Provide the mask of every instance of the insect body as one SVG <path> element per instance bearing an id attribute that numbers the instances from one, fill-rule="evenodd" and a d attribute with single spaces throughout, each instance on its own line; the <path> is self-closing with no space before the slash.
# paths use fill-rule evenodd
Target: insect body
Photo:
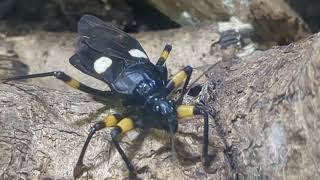
<path id="1" fill-rule="evenodd" d="M 78 24 L 78 29 L 79 37 L 75 54 L 70 59 L 70 63 L 85 74 L 92 76 L 106 83 L 110 86 L 111 91 L 103 91 L 89 87 L 72 78 L 63 72 L 58 71 L 15 77 L 6 79 L 6 81 L 50 76 L 53 76 L 63 81 L 72 87 L 93 95 L 102 97 L 115 96 L 122 99 L 125 104 L 140 111 L 128 111 L 122 114 L 113 114 L 109 115 L 103 120 L 93 125 L 82 149 L 74 171 L 74 177 L 76 178 L 82 175 L 83 167 L 83 159 L 88 145 L 93 135 L 98 131 L 107 127 L 112 127 L 111 133 L 112 141 L 125 163 L 132 178 L 135 173 L 134 168 L 123 151 L 119 144 L 119 135 L 127 132 L 135 128 L 139 128 L 143 129 L 152 128 L 163 129 L 173 134 L 177 131 L 179 119 L 200 115 L 204 115 L 203 154 L 204 165 L 208 166 L 208 114 L 201 105 L 192 106 L 186 105 L 182 105 L 182 100 L 187 90 L 187 87 L 192 73 L 192 69 L 189 65 L 170 79 L 167 78 L 167 69 L 165 63 L 171 50 L 171 45 L 166 45 L 159 59 L 156 64 L 152 64 L 145 52 L 137 40 L 110 24 L 104 22 L 96 17 L 89 15 L 85 15 L 80 20 Z M 168 95 L 175 89 L 183 84 L 182 92 L 179 99 L 175 101 L 168 98 Z"/>

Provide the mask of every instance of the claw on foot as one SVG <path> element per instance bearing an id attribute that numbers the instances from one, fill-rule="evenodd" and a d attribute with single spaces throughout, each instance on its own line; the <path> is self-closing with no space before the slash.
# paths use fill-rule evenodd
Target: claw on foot
<path id="1" fill-rule="evenodd" d="M 77 164 L 74 169 L 73 172 L 73 177 L 76 179 L 82 176 L 84 172 L 88 171 L 90 168 L 82 164 Z"/>

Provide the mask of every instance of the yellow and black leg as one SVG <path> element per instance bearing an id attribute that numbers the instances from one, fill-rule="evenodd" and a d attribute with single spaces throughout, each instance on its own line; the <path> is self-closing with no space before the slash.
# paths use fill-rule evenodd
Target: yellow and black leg
<path id="1" fill-rule="evenodd" d="M 82 149 L 79 157 L 75 168 L 73 174 L 74 178 L 77 178 L 81 176 L 86 169 L 86 168 L 83 164 L 83 160 L 85 153 L 90 141 L 95 133 L 98 131 L 107 127 L 112 127 L 116 126 L 120 119 L 121 121 L 122 117 L 122 116 L 118 114 L 112 114 L 114 115 L 109 115 L 103 120 L 98 122 L 92 126 L 86 140 Z"/>
<path id="2" fill-rule="evenodd" d="M 202 152 L 203 163 L 204 167 L 208 167 L 209 165 L 208 144 L 209 146 L 208 133 L 209 123 L 208 116 L 208 112 L 200 105 L 193 106 L 187 105 L 179 105 L 181 106 L 177 106 L 176 112 L 177 112 L 178 119 L 184 119 L 182 118 L 192 117 L 196 115 L 202 115 L 204 118 L 203 141 Z"/>
<path id="3" fill-rule="evenodd" d="M 134 168 L 130 162 L 126 155 L 119 144 L 119 135 L 127 132 L 133 129 L 134 128 L 134 124 L 132 119 L 130 118 L 123 118 L 111 131 L 111 135 L 112 141 L 115 146 L 117 150 L 121 156 L 127 167 L 129 171 L 129 178 L 132 178 L 136 176 L 134 169 Z"/>
<path id="4" fill-rule="evenodd" d="M 156 64 L 158 66 L 163 66 L 165 63 L 169 55 L 172 48 L 172 46 L 168 44 L 167 44 L 162 52 L 159 59 L 158 60 Z"/>
<path id="5" fill-rule="evenodd" d="M 119 135 L 127 132 L 133 129 L 134 127 L 133 121 L 132 119 L 127 117 L 125 118 L 124 119 L 122 115 L 114 114 L 113 115 L 109 115 L 102 121 L 100 121 L 94 125 L 91 129 L 83 147 L 81 151 L 80 155 L 73 173 L 74 178 L 77 178 L 81 176 L 86 169 L 86 168 L 83 164 L 83 159 L 87 148 L 89 143 L 93 136 L 96 132 L 107 127 L 114 127 L 111 131 L 111 135 L 112 141 L 115 146 L 117 150 L 120 154 L 130 172 L 130 176 L 134 176 L 134 169 L 127 157 L 122 149 L 119 144 Z"/>
<path id="6" fill-rule="evenodd" d="M 187 88 L 188 84 L 189 84 L 193 69 L 191 66 L 185 66 L 184 69 L 173 76 L 172 79 L 170 79 L 166 86 L 164 94 L 165 96 L 167 95 L 175 89 L 181 86 L 183 82 L 185 82 L 180 96 L 176 104 L 179 105 L 182 103 L 182 100 L 187 90 Z"/>
<path id="7" fill-rule="evenodd" d="M 96 89 L 90 87 L 81 83 L 68 75 L 61 71 L 54 71 L 52 72 L 48 72 L 44 73 L 34 74 L 22 76 L 18 76 L 10 78 L 4 79 L 3 82 L 11 81 L 16 80 L 29 79 L 33 78 L 48 77 L 52 76 L 64 82 L 70 86 L 81 91 L 97 96 L 106 96 L 111 95 L 111 92 L 109 91 L 103 91 Z"/>

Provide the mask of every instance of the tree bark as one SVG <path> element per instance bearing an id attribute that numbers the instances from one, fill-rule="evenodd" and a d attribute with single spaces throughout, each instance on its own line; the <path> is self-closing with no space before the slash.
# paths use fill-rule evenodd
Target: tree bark
<path id="1" fill-rule="evenodd" d="M 213 157 L 208 169 L 204 170 L 201 161 L 201 155 L 203 122 L 201 116 L 181 123 L 176 138 L 177 161 L 172 161 L 169 137 L 166 133 L 155 131 L 139 136 L 138 131 L 128 133 L 123 139 L 121 145 L 130 158 L 142 179 L 300 179 L 316 179 L 320 174 L 318 164 L 320 160 L 319 142 L 320 140 L 319 123 L 320 91 L 319 85 L 320 81 L 320 36 L 316 34 L 309 38 L 288 46 L 278 47 L 262 52 L 258 51 L 249 56 L 241 58 L 222 58 L 207 75 L 208 81 L 203 85 L 203 89 L 200 95 L 210 111 L 216 110 L 218 116 L 210 121 L 209 138 L 210 144 L 209 151 Z M 72 172 L 91 123 L 100 120 L 109 113 L 109 108 L 119 108 L 118 104 L 113 107 L 107 102 L 95 101 L 89 96 L 83 93 L 75 91 L 50 89 L 32 84 L 12 82 L 0 85 L 0 130 L 0 173 L 2 179 L 34 178 L 73 179 Z M 85 176 L 94 179 L 124 179 L 128 175 L 124 164 L 120 157 L 111 144 L 110 129 L 98 133 L 94 138 L 88 149 L 85 159 L 85 164 L 91 167 Z M 188 103 L 196 103 L 191 97 L 186 97 Z M 178 51 L 179 56 L 183 56 L 184 51 Z M 197 57 L 202 55 L 194 51 Z"/>

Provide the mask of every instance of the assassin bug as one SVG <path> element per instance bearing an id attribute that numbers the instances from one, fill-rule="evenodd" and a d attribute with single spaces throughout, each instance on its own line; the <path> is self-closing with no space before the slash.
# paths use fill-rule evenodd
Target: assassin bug
<path id="1" fill-rule="evenodd" d="M 178 127 L 178 121 L 183 118 L 192 117 L 196 115 L 202 115 L 204 119 L 203 142 L 202 153 L 204 166 L 208 166 L 209 162 L 208 149 L 208 113 L 202 105 L 182 105 L 182 100 L 187 91 L 187 88 L 193 69 L 190 65 L 185 67 L 170 79 L 168 79 L 166 64 L 165 63 L 171 50 L 171 45 L 166 45 L 161 55 L 156 64 L 152 64 L 139 42 L 135 39 L 112 25 L 90 15 L 84 15 L 80 20 L 78 24 L 78 29 L 79 37 L 75 54 L 69 59 L 70 63 L 85 74 L 92 76 L 108 84 L 112 91 L 104 91 L 92 88 L 83 84 L 61 71 L 56 71 L 15 77 L 6 79 L 5 81 L 44 77 L 52 76 L 64 82 L 72 87 L 95 96 L 108 97 L 112 96 L 121 99 L 128 110 L 122 114 L 113 114 L 109 115 L 102 120 L 93 125 L 85 142 L 74 170 L 74 177 L 76 178 L 82 175 L 84 169 L 83 160 L 86 150 L 91 139 L 96 132 L 107 127 L 112 127 L 111 134 L 112 142 L 124 161 L 129 171 L 131 177 L 135 177 L 135 171 L 133 166 L 119 144 L 119 136 L 135 128 L 145 129 L 152 128 L 161 129 L 170 132 L 172 138 Z M 180 97 L 176 100 L 172 100 L 167 96 L 174 90 L 183 85 L 182 91 Z"/>

